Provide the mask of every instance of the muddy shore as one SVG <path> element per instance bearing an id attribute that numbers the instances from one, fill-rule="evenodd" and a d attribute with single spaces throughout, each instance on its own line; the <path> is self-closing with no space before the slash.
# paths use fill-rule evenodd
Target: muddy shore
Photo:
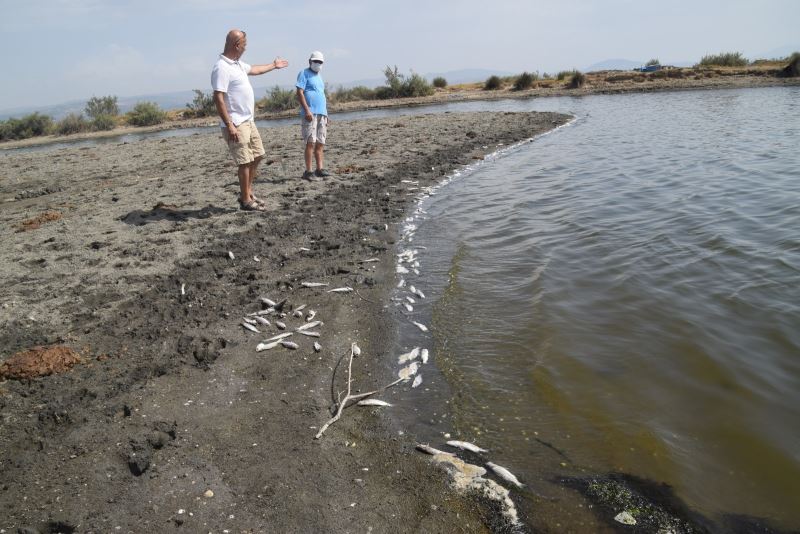
<path id="1" fill-rule="evenodd" d="M 235 168 L 217 134 L 25 153 L 0 153 L 0 220 L 4 236 L 0 259 L 0 362 L 31 347 L 59 345 L 81 360 L 68 371 L 43 377 L 0 381 L 0 529 L 10 532 L 483 532 L 496 521 L 491 511 L 454 492 L 408 436 L 390 432 L 386 414 L 378 409 L 353 407 L 317 441 L 312 437 L 331 414 L 335 393 L 345 389 L 340 361 L 355 341 L 364 352 L 354 363 L 354 388 L 362 392 L 393 380 L 385 364 L 394 327 L 387 299 L 395 280 L 394 255 L 399 223 L 417 193 L 403 179 L 426 185 L 504 145 L 530 138 L 570 119 L 551 113 L 468 113 L 331 123 L 326 156 L 333 177 L 315 184 L 300 180 L 302 149 L 295 126 L 264 131 L 267 154 L 255 190 L 270 206 L 266 213 L 238 211 Z M 278 332 L 274 321 L 258 335 L 242 327 L 242 316 L 266 308 L 259 298 L 286 299 L 284 321 L 290 331 L 304 321 L 291 312 L 304 303 L 323 321 L 319 339 L 295 335 L 298 350 L 282 348 L 256 353 L 256 343 Z M 306 280 L 356 288 L 356 292 L 338 294 L 301 286 Z M 408 383 L 397 394 L 413 395 Z"/>

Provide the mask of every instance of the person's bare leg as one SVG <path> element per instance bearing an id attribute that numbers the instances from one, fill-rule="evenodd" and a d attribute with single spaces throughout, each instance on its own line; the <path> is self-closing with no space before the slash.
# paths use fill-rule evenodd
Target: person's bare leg
<path id="1" fill-rule="evenodd" d="M 252 199 L 253 195 L 253 185 L 257 176 L 257 169 L 259 164 L 262 159 L 262 155 L 254 159 L 254 161 L 249 164 L 249 188 L 250 194 L 249 199 Z"/>
<path id="2" fill-rule="evenodd" d="M 314 151 L 314 143 L 312 142 L 306 143 L 304 155 L 305 159 L 305 171 L 311 171 L 312 159 L 312 155 Z"/>
<path id="3" fill-rule="evenodd" d="M 316 169 L 320 170 L 324 169 L 324 144 L 320 143 L 316 143 L 314 147 L 314 156 L 316 164 Z M 307 165 L 310 166 L 310 158 Z"/>
<path id="4" fill-rule="evenodd" d="M 240 202 L 245 203 L 250 202 L 251 194 L 250 164 L 243 164 L 238 166 L 238 175 L 240 187 Z"/>

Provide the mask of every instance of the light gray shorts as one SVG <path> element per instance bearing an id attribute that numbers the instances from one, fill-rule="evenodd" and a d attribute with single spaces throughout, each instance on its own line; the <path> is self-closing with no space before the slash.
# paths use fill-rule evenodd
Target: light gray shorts
<path id="1" fill-rule="evenodd" d="M 327 131 L 328 117 L 324 115 L 313 115 L 312 121 L 307 121 L 304 116 L 301 119 L 301 133 L 304 143 L 314 143 L 325 144 Z"/>

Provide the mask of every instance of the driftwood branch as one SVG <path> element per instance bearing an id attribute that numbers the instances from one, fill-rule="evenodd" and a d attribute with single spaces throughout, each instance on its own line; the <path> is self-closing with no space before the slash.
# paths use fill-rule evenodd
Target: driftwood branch
<path id="1" fill-rule="evenodd" d="M 355 344 L 351 344 L 351 348 L 348 366 L 347 389 L 347 393 L 343 400 L 338 402 L 338 407 L 334 416 L 322 426 L 318 433 L 315 435 L 315 439 L 320 439 L 329 426 L 339 420 L 344 409 L 350 401 L 361 399 L 383 391 L 405 380 L 401 378 L 379 389 L 372 391 L 355 395 L 351 394 L 352 380 L 352 366 L 355 350 Z"/>

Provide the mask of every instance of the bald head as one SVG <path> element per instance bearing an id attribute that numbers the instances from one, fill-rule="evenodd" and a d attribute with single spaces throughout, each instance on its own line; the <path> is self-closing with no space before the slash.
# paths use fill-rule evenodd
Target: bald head
<path id="1" fill-rule="evenodd" d="M 233 59 L 238 59 L 244 52 L 246 44 L 246 32 L 236 29 L 234 29 L 229 31 L 226 37 L 224 52 L 225 55 Z"/>

